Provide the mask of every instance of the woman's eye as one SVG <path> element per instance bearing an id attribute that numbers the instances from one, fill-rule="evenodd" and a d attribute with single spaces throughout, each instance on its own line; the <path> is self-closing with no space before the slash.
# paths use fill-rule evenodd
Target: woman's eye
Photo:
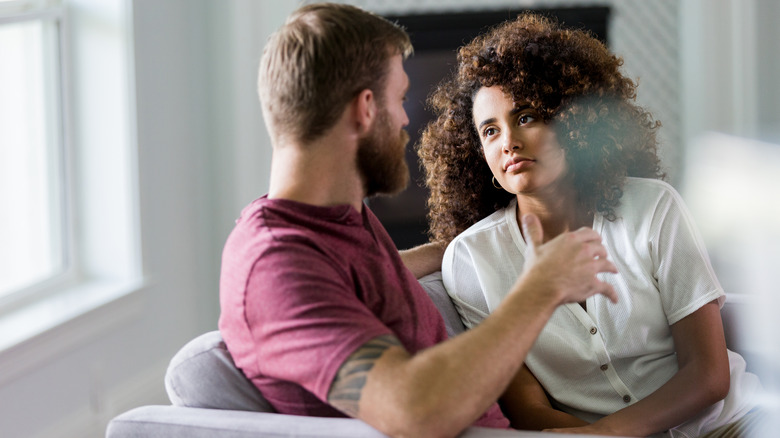
<path id="1" fill-rule="evenodd" d="M 493 135 L 496 133 L 496 129 L 491 127 L 489 128 L 488 128 L 483 131 L 483 135 L 484 137 L 488 137 Z"/>
<path id="2" fill-rule="evenodd" d="M 518 123 L 521 125 L 524 125 L 529 123 L 536 119 L 535 118 L 534 116 L 527 114 L 523 114 L 525 115 L 521 115 L 518 119 Z"/>

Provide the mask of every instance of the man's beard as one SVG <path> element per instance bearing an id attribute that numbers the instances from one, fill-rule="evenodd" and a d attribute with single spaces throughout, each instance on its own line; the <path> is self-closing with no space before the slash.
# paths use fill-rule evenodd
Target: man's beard
<path id="1" fill-rule="evenodd" d="M 404 152 L 409 139 L 408 133 L 402 129 L 394 133 L 387 110 L 382 110 L 378 115 L 375 126 L 368 135 L 360 140 L 357 156 L 358 169 L 363 179 L 366 196 L 372 196 L 376 194 L 395 194 L 406 188 L 409 180 L 409 171 Z"/>

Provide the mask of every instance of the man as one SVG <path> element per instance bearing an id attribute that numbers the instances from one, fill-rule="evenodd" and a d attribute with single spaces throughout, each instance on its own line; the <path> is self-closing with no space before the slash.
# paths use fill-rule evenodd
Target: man
<path id="1" fill-rule="evenodd" d="M 379 193 L 395 193 L 406 185 L 409 175 L 404 160 L 407 118 L 403 105 L 409 82 L 401 62 L 413 51 L 407 35 L 400 27 L 372 14 L 347 5 L 319 4 L 299 8 L 267 43 L 260 66 L 259 93 L 273 145 L 270 192 L 245 208 L 225 246 L 222 269 L 220 330 L 238 366 L 279 412 L 306 415 L 358 417 L 390 436 L 453 436 L 469 426 L 509 427 L 495 401 L 520 368 L 524 358 L 544 324 L 559 304 L 580 301 L 598 292 L 615 299 L 614 291 L 595 277 L 598 272 L 614 272 L 595 231 L 582 229 L 541 245 L 542 230 L 537 217 L 526 217 L 524 232 L 531 243 L 535 261 L 518 280 L 500 308 L 476 328 L 448 341 L 440 314 L 415 278 L 440 268 L 442 248 L 430 244 L 399 254 L 381 224 L 363 203 L 364 197 Z"/>

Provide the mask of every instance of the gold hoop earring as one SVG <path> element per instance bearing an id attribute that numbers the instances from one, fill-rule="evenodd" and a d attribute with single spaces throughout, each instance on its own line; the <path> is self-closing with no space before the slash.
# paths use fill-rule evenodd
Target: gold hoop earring
<path id="1" fill-rule="evenodd" d="M 493 186 L 497 189 L 503 189 L 503 187 L 499 184 L 498 184 L 496 179 L 494 175 L 492 178 L 492 182 Z"/>

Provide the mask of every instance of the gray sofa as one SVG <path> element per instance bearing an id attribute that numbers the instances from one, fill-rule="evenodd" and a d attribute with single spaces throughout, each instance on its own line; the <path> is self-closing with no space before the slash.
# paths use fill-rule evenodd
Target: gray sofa
<path id="1" fill-rule="evenodd" d="M 124 413 L 111 420 L 106 431 L 107 438 L 154 437 L 179 437 L 196 438 L 200 437 L 231 438 L 256 437 L 385 437 L 381 433 L 358 419 L 303 417 L 276 413 L 259 392 L 234 364 L 218 331 L 213 331 L 195 338 L 182 348 L 171 360 L 165 379 L 165 386 L 172 405 L 160 406 L 143 406 Z M 442 285 L 440 272 L 421 278 L 421 283 L 444 317 L 448 332 L 452 337 L 463 331 L 464 327 Z M 472 426 L 463 433 L 463 437 L 527 437 L 541 435 L 533 432 L 506 431 Z"/>
<path id="2" fill-rule="evenodd" d="M 165 386 L 172 405 L 139 407 L 119 415 L 109 423 L 106 434 L 110 438 L 151 437 L 205 437 L 228 438 L 259 437 L 383 437 L 384 435 L 358 419 L 302 417 L 276 413 L 259 392 L 234 364 L 219 333 L 215 331 L 201 335 L 189 342 L 171 360 L 165 379 Z M 463 331 L 464 327 L 442 284 L 439 272 L 420 279 L 421 283 L 442 314 L 450 337 Z M 537 432 L 509 431 L 472 427 L 463 432 L 463 437 L 551 437 L 557 435 Z M 732 313 L 724 312 L 724 323 L 727 328 L 731 326 Z M 727 340 L 731 341 L 732 335 L 727 329 Z"/>

